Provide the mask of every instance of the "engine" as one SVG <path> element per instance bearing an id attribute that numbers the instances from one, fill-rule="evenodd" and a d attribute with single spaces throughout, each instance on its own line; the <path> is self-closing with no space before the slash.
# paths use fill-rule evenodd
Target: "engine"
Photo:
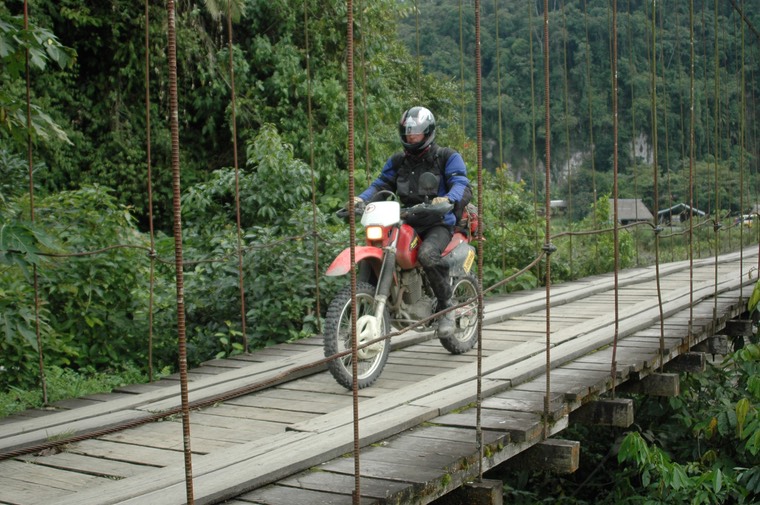
<path id="1" fill-rule="evenodd" d="M 407 322 L 417 321 L 429 317 L 434 311 L 435 299 L 431 295 L 431 290 L 425 283 L 419 271 L 413 270 L 400 271 L 400 277 L 399 277 L 402 296 L 394 318 L 400 320 L 407 320 Z"/>

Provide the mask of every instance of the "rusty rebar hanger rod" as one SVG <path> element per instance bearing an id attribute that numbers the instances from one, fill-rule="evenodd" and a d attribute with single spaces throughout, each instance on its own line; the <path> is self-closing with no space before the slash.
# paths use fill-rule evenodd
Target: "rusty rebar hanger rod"
<path id="1" fill-rule="evenodd" d="M 654 201 L 653 207 L 655 258 L 655 278 L 658 301 L 659 319 L 659 350 L 661 358 L 665 353 L 664 324 L 664 317 L 660 273 L 660 234 L 662 230 L 658 222 L 659 209 L 658 166 L 658 139 L 657 86 L 657 56 L 656 19 L 657 13 L 656 0 L 652 0 L 651 34 L 652 38 L 650 63 L 651 91 L 651 109 L 653 152 L 653 179 Z M 662 373 L 664 364 L 660 359 L 660 370 Z"/>
<path id="2" fill-rule="evenodd" d="M 308 2 L 304 2 L 304 29 L 305 63 L 307 86 L 307 121 L 309 136 L 309 161 L 311 181 L 313 245 L 315 285 L 315 304 L 316 324 L 317 332 L 321 334 L 322 330 L 321 317 L 321 301 L 319 281 L 320 275 L 319 242 L 317 220 L 318 214 L 316 196 L 316 182 L 314 154 L 314 133 L 312 99 L 313 94 L 310 59 L 309 19 L 308 12 Z"/>
<path id="3" fill-rule="evenodd" d="M 484 252 L 482 234 L 485 225 L 481 222 L 478 228 L 478 302 L 477 345 L 477 364 L 476 397 L 477 408 L 476 415 L 476 443 L 479 453 L 479 482 L 483 479 L 484 446 L 481 421 L 482 389 L 482 331 L 484 306 L 483 297 L 483 256 Z M 476 118 L 477 182 L 478 190 L 477 195 L 478 207 L 482 216 L 483 203 L 482 152 L 482 86 L 481 37 L 481 12 L 480 0 L 475 0 L 475 36 Z"/>
<path id="4" fill-rule="evenodd" d="M 695 61 L 694 38 L 694 13 L 693 0 L 690 0 L 689 4 L 690 48 L 690 115 L 689 138 L 689 205 L 690 209 L 689 230 L 689 246 L 690 298 L 687 343 L 689 350 L 692 345 L 693 310 L 694 300 L 693 296 L 694 274 L 693 269 L 694 257 L 693 253 L 694 231 L 693 219 L 694 199 L 695 146 L 695 118 L 696 114 L 695 107 Z"/>
<path id="5" fill-rule="evenodd" d="M 351 282 L 351 303 L 352 369 L 353 423 L 354 435 L 353 446 L 355 487 L 353 491 L 353 505 L 359 505 L 361 500 L 360 452 L 359 423 L 358 374 L 358 349 L 356 293 L 357 289 L 356 262 L 356 225 L 354 212 L 349 212 Z M 353 42 L 354 38 L 353 29 L 354 20 L 353 15 L 353 0 L 347 0 L 347 87 L 348 131 L 348 153 L 349 191 L 348 206 L 352 208 L 355 196 L 355 188 L 354 93 L 354 63 L 353 59 L 354 47 Z"/>
<path id="6" fill-rule="evenodd" d="M 545 348 L 546 363 L 543 426 L 543 439 L 548 437 L 551 388 L 551 355 L 550 351 L 551 345 L 551 254 L 555 249 L 551 242 L 551 193 L 550 189 L 551 143 L 551 126 L 549 46 L 549 0 L 544 0 L 543 25 L 544 38 L 543 45 L 544 67 L 544 82 L 545 94 L 544 98 L 545 114 L 545 129 L 546 133 L 545 150 L 545 241 L 543 248 L 546 253 L 545 284 L 545 303 L 546 319 Z"/>
<path id="7" fill-rule="evenodd" d="M 244 284 L 243 263 L 242 232 L 241 217 L 240 194 L 240 184 L 236 116 L 236 93 L 234 69 L 233 48 L 232 5 L 232 0 L 227 0 L 227 19 L 229 64 L 231 99 L 231 114 L 232 132 L 233 158 L 235 177 L 236 234 L 237 246 L 238 268 L 238 279 L 240 298 L 241 330 L 244 352 L 248 354 L 249 348 L 249 343 L 246 330 L 246 304 Z"/>
<path id="8" fill-rule="evenodd" d="M 613 216 L 614 280 L 614 330 L 611 366 L 610 370 L 612 385 L 611 395 L 615 397 L 615 384 L 617 372 L 617 346 L 619 334 L 619 247 L 618 184 L 618 163 L 619 159 L 618 144 L 618 101 L 617 78 L 617 59 L 618 55 L 617 32 L 617 0 L 612 1 L 612 36 L 611 80 L 613 131 Z"/>
<path id="9" fill-rule="evenodd" d="M 26 101 L 27 150 L 30 205 L 30 220 L 33 224 L 35 220 L 34 191 L 33 166 L 32 133 L 31 108 L 31 82 L 30 67 L 29 63 L 30 59 L 30 53 L 28 45 L 25 50 Z M 35 313 L 35 330 L 38 358 L 38 365 L 43 404 L 48 404 L 48 399 L 46 378 L 44 370 L 44 358 L 43 347 L 41 342 L 40 319 L 40 307 L 39 284 L 37 265 L 33 264 L 33 282 Z M 24 29 L 28 31 L 28 0 L 24 0 Z"/>
<path id="10" fill-rule="evenodd" d="M 148 375 L 150 383 L 154 381 L 153 360 L 153 336 L 155 277 L 155 265 L 156 261 L 154 219 L 153 212 L 151 133 L 150 96 L 150 40 L 149 29 L 150 25 L 149 6 L 149 0 L 145 0 L 145 19 L 144 23 L 145 37 L 145 109 L 146 131 L 146 156 L 149 235 L 150 245 L 148 254 L 150 262 L 149 283 L 148 322 Z"/>
<path id="11" fill-rule="evenodd" d="M 179 152 L 179 135 L 176 40 L 176 16 L 174 0 L 168 0 L 167 4 L 168 24 L 168 50 L 170 114 L 171 150 L 171 161 L 174 217 L 173 229 L 174 233 L 177 305 L 177 323 L 179 354 L 179 362 L 183 431 L 183 439 L 187 504 L 194 504 L 193 489 L 192 462 L 190 428 L 190 415 L 188 405 L 188 386 L 184 292 L 181 208 L 181 194 Z"/>

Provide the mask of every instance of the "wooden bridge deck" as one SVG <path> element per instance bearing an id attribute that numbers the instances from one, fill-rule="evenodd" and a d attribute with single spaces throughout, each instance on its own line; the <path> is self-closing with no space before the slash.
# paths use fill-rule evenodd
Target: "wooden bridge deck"
<path id="1" fill-rule="evenodd" d="M 323 371 L 304 368 L 322 357 L 321 340 L 314 338 L 231 359 L 211 361 L 190 372 L 190 401 L 197 401 L 257 382 L 272 381 L 269 387 L 192 412 L 193 489 L 196 503 L 277 504 L 351 504 L 354 481 L 352 396 Z M 0 504 L 180 504 L 186 502 L 182 425 L 178 417 L 105 434 L 55 449 L 16 456 L 23 447 L 34 447 L 53 438 L 132 423 L 179 405 L 178 382 L 165 379 L 156 384 L 127 386 L 113 393 L 60 402 L 56 411 L 29 411 L 0 421 Z M 428 503 L 478 476 L 479 451 L 476 446 L 476 353 L 452 356 L 428 335 L 417 334 L 396 338 L 390 360 L 377 384 L 359 392 L 361 503 Z M 691 275 L 688 261 L 660 265 L 662 304 L 667 352 L 660 359 L 660 314 L 653 267 L 621 271 L 618 277 L 618 332 L 616 385 L 639 380 L 719 331 L 728 320 L 742 313 L 757 276 L 749 275 L 757 263 L 757 250 L 745 250 L 742 262 L 738 253 L 720 256 L 717 272 L 711 259 L 695 260 Z M 483 335 L 481 427 L 485 446 L 484 471 L 508 460 L 543 440 L 546 353 L 545 291 L 541 289 L 487 299 Z M 611 389 L 611 345 L 615 334 L 612 274 L 554 286 L 551 291 L 551 419 L 548 436 L 564 430 L 575 410 Z M 284 372 L 296 369 L 296 378 L 285 379 Z"/>

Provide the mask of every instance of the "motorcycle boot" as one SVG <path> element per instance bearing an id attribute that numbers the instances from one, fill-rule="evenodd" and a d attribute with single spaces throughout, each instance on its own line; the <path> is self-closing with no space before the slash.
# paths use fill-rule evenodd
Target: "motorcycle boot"
<path id="1" fill-rule="evenodd" d="M 440 318 L 438 322 L 437 334 L 438 338 L 448 338 L 453 336 L 456 328 L 455 311 L 449 311 Z M 453 300 L 449 299 L 448 301 L 439 305 L 438 310 L 444 310 L 454 306 Z"/>

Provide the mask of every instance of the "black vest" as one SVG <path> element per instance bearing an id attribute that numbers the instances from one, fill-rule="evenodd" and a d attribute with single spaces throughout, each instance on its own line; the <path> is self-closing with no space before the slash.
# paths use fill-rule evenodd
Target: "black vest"
<path id="1" fill-rule="evenodd" d="M 401 153 L 395 154 L 391 162 L 396 169 L 396 191 L 403 205 L 410 206 L 428 201 L 438 196 L 441 178 L 445 176 L 445 165 L 453 151 L 447 148 L 443 148 L 433 145 L 423 156 L 417 157 Z M 436 178 L 437 183 L 434 187 L 421 188 L 419 182 L 420 177 L 427 172 L 432 173 Z"/>

